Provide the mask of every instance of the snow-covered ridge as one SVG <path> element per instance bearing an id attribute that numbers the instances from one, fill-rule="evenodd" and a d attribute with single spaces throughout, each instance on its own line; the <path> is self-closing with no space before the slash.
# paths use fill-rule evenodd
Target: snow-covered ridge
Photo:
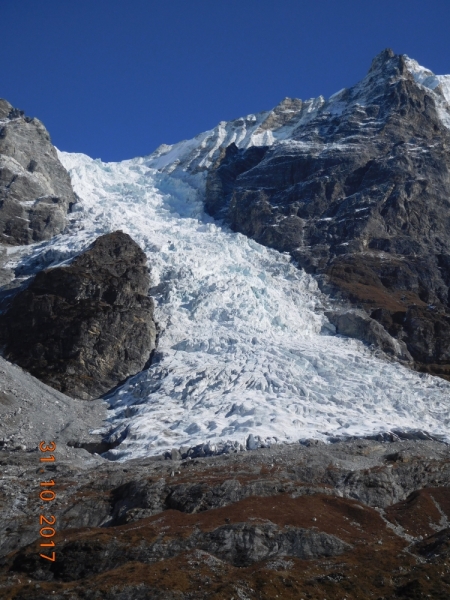
<path id="1" fill-rule="evenodd" d="M 169 173 L 183 171 L 194 173 L 202 173 L 218 159 L 221 149 L 235 143 L 238 148 L 247 148 L 251 146 L 271 146 L 279 142 L 288 141 L 300 135 L 304 127 L 319 115 L 334 117 L 352 113 L 360 107 L 364 107 L 373 101 L 374 90 L 379 82 L 388 75 L 384 72 L 386 64 L 377 57 L 371 70 L 362 80 L 350 89 L 342 89 L 334 94 L 327 100 L 322 96 L 304 101 L 293 98 L 286 98 L 272 110 L 249 115 L 229 122 L 222 121 L 216 127 L 201 134 L 190 140 L 186 140 L 173 145 L 164 144 L 143 160 L 146 166 Z M 417 83 L 428 88 L 432 94 L 438 106 L 440 117 L 445 126 L 450 127 L 450 75 L 436 75 L 405 55 L 404 58 L 408 69 L 414 77 Z"/>
<path id="2" fill-rule="evenodd" d="M 408 69 L 413 76 L 416 82 L 430 90 L 435 100 L 438 110 L 439 116 L 442 122 L 446 127 L 450 128 L 450 75 L 436 75 L 429 70 L 423 67 L 416 61 L 405 56 L 406 65 Z"/>
<path id="3" fill-rule="evenodd" d="M 421 66 L 418 62 L 410 58 L 405 55 L 405 61 L 408 69 L 413 76 L 416 82 L 431 90 L 435 90 L 439 87 L 438 91 L 443 95 L 447 103 L 450 103 L 450 75 L 435 75 L 433 72 L 426 68 Z"/>
<path id="4" fill-rule="evenodd" d="M 60 153 L 61 160 L 71 174 L 74 187 L 82 200 L 78 208 L 81 228 L 52 242 L 52 249 L 63 256 L 79 250 L 103 232 L 121 229 L 131 235 L 147 253 L 154 286 L 151 291 L 157 303 L 155 316 L 161 328 L 157 360 L 148 370 L 136 375 L 110 397 L 112 425 L 124 440 L 111 454 L 120 459 L 155 454 L 176 447 L 209 443 L 211 448 L 227 441 L 244 445 L 250 434 L 263 440 L 292 442 L 311 437 L 327 440 L 329 436 L 367 435 L 394 429 L 421 429 L 448 437 L 450 385 L 443 380 L 415 373 L 400 365 L 377 357 L 360 342 L 332 335 L 332 327 L 324 316 L 324 299 L 312 278 L 294 267 L 287 256 L 264 247 L 217 224 L 204 213 L 197 189 L 191 182 L 150 168 L 140 159 L 108 164 L 82 155 Z"/>
<path id="5" fill-rule="evenodd" d="M 145 157 L 145 164 L 149 167 L 170 173 L 178 167 L 193 172 L 206 170 L 213 164 L 219 155 L 220 149 L 228 146 L 234 142 L 238 148 L 247 148 L 251 146 L 269 146 L 280 140 L 288 139 L 296 128 L 308 122 L 314 117 L 325 102 L 324 97 L 320 97 L 304 101 L 297 99 L 286 98 L 272 110 L 249 115 L 229 122 L 222 121 L 213 129 L 205 132 L 190 140 L 186 140 L 170 146 L 164 144 L 149 156 Z"/>

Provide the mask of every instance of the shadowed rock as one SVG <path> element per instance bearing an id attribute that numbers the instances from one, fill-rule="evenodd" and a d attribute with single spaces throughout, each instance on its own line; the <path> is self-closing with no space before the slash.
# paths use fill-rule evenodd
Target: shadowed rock
<path id="1" fill-rule="evenodd" d="M 417 551 L 422 555 L 428 558 L 435 558 L 450 557 L 450 529 L 447 528 L 429 537 L 422 542 L 416 544 Z"/>
<path id="2" fill-rule="evenodd" d="M 83 399 L 98 397 L 131 375 L 142 370 L 156 344 L 156 328 L 153 318 L 153 300 L 147 296 L 150 281 L 145 254 L 129 236 L 119 231 L 99 237 L 92 247 L 76 258 L 70 265 L 41 271 L 26 289 L 16 296 L 3 319 L 3 336 L 6 342 L 5 357 L 18 364 L 49 385 L 69 395 Z"/>
<path id="3" fill-rule="evenodd" d="M 210 532 L 198 531 L 186 538 L 179 536 L 167 540 L 163 534 L 153 541 L 143 541 L 135 548 L 131 548 L 121 540 L 104 542 L 101 538 L 70 541 L 60 547 L 58 564 L 47 567 L 37 555 L 24 552 L 17 555 L 13 568 L 30 574 L 37 579 L 72 581 L 113 569 L 130 560 L 151 563 L 176 556 L 185 551 L 200 548 L 235 566 L 245 566 L 269 558 L 284 556 L 293 556 L 306 560 L 315 558 L 336 556 L 351 549 L 351 545 L 344 542 L 335 536 L 318 531 L 291 527 L 281 529 L 271 523 L 256 525 L 245 523 L 237 523 L 220 527 Z"/>
<path id="4" fill-rule="evenodd" d="M 204 543 L 205 549 L 223 559 L 237 566 L 248 565 L 258 561 L 279 556 L 293 556 L 306 560 L 321 557 L 337 556 L 352 547 L 335 536 L 309 529 L 302 529 L 291 527 L 281 530 L 272 524 L 266 524 L 257 526 L 243 523 L 222 527 L 210 533 Z"/>
<path id="5" fill-rule="evenodd" d="M 380 323 L 374 319 L 369 317 L 367 313 L 362 310 L 349 309 L 341 312 L 337 311 L 327 311 L 326 315 L 330 321 L 336 328 L 336 333 L 350 337 L 359 339 L 369 344 L 373 344 L 379 347 L 385 352 L 405 361 L 412 361 L 412 358 L 407 350 L 404 342 L 400 342 L 393 338 Z"/>

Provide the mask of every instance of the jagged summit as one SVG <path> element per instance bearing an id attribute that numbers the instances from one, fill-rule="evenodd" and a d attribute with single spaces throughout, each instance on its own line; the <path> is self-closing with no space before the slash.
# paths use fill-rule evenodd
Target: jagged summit
<path id="1" fill-rule="evenodd" d="M 388 62 L 396 56 L 394 52 L 391 48 L 387 48 L 382 50 L 379 54 L 375 56 L 370 67 L 369 72 L 375 70 L 380 66 Z"/>
<path id="2" fill-rule="evenodd" d="M 375 74 L 381 78 L 386 79 L 403 77 L 408 74 L 406 62 L 406 55 L 398 55 L 394 53 L 392 49 L 388 48 L 379 53 L 372 61 L 370 68 L 366 77 L 371 77 Z"/>
<path id="3" fill-rule="evenodd" d="M 179 169 L 193 173 L 204 172 L 217 160 L 222 149 L 234 144 L 241 149 L 257 146 L 272 146 L 278 143 L 289 143 L 293 140 L 313 142 L 323 133 L 329 139 L 324 141 L 338 141 L 350 135 L 357 135 L 361 127 L 380 130 L 388 117 L 389 109 L 392 105 L 392 86 L 399 85 L 399 93 L 410 93 L 408 86 L 425 87 L 436 105 L 439 118 L 446 127 L 450 127 L 450 76 L 437 76 L 405 55 L 397 55 L 390 49 L 386 49 L 375 57 L 367 74 L 362 80 L 350 88 L 341 90 L 326 100 L 323 96 L 306 100 L 295 98 L 286 98 L 271 110 L 248 115 L 228 122 L 222 121 L 213 129 L 203 133 L 190 140 L 186 140 L 173 145 L 163 145 L 145 159 L 146 165 L 164 171 L 173 172 Z M 353 124 L 353 133 L 342 134 L 343 124 L 347 126 Z"/>

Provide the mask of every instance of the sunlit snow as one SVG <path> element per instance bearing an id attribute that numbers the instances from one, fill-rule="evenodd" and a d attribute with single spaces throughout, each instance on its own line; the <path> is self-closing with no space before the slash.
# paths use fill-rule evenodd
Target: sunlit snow
<path id="1" fill-rule="evenodd" d="M 133 377 L 111 396 L 111 424 L 127 437 L 113 453 L 121 459 L 159 453 L 170 448 L 231 440 L 244 444 L 250 433 L 263 439 L 292 442 L 311 437 L 325 439 L 329 436 L 365 435 L 393 429 L 422 429 L 435 434 L 447 434 L 450 403 L 450 384 L 440 379 L 415 373 L 400 365 L 376 356 L 360 342 L 331 334 L 333 330 L 323 315 L 324 299 L 312 278 L 290 264 L 289 257 L 264 247 L 217 224 L 203 212 L 199 191 L 193 184 L 149 167 L 146 158 L 117 163 L 104 163 L 79 154 L 60 153 L 61 160 L 71 174 L 73 185 L 81 199 L 71 233 L 51 240 L 52 253 L 69 256 L 105 232 L 120 229 L 130 234 L 147 253 L 153 284 L 151 292 L 156 302 L 156 319 L 161 329 L 158 352 L 152 367 Z"/>
<path id="2" fill-rule="evenodd" d="M 321 96 L 304 101 L 296 100 L 297 104 L 294 110 L 286 108 L 285 102 L 293 99 L 286 98 L 273 111 L 264 111 L 227 122 L 222 121 L 214 128 L 202 133 L 190 140 L 185 140 L 173 145 L 162 145 L 146 158 L 147 166 L 169 173 L 181 171 L 201 172 L 210 167 L 218 157 L 221 149 L 233 143 L 240 148 L 278 144 L 290 144 L 295 143 L 292 138 L 301 133 L 302 128 L 319 115 L 339 117 L 345 113 L 355 115 L 359 109 L 363 118 L 361 127 L 373 126 L 376 121 L 375 117 L 369 120 L 363 108 L 373 104 L 374 89 L 379 82 L 384 80 L 385 76 L 381 68 L 378 73 L 370 72 L 358 83 L 348 90 L 344 88 L 329 97 L 327 101 Z M 406 66 L 418 84 L 425 86 L 434 98 L 439 116 L 443 124 L 450 129 L 450 75 L 436 75 L 405 55 Z M 290 119 L 284 124 L 277 123 L 276 115 L 290 112 Z M 331 146 L 321 141 L 320 146 Z"/>
<path id="3" fill-rule="evenodd" d="M 423 67 L 416 61 L 410 58 L 405 55 L 406 64 L 408 69 L 413 76 L 416 82 L 434 92 L 433 97 L 435 101 L 438 114 L 442 122 L 446 127 L 450 128 L 450 75 L 436 75 L 431 71 Z"/>

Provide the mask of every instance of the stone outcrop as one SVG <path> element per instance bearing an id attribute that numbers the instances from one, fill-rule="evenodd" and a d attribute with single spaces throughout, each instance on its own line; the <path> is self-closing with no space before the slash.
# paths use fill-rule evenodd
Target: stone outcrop
<path id="1" fill-rule="evenodd" d="M 15 570 L 28 573 L 38 579 L 73 581 L 117 568 L 131 559 L 143 563 L 152 563 L 177 556 L 183 552 L 197 548 L 237 567 L 242 567 L 270 558 L 294 556 L 303 560 L 340 555 L 352 547 L 335 536 L 316 531 L 292 527 L 281 529 L 272 524 L 259 524 L 235 523 L 219 527 L 210 532 L 195 531 L 189 537 L 179 536 L 159 536 L 154 540 L 144 540 L 132 550 L 124 539 L 99 545 L 97 540 L 72 540 L 61 546 L 59 564 L 51 565 L 47 568 L 37 554 L 19 553 L 13 566 Z"/>
<path id="2" fill-rule="evenodd" d="M 440 85 L 424 86 L 416 80 L 407 59 L 387 50 L 375 58 L 367 76 L 358 84 L 318 104 L 308 120 L 303 119 L 287 138 L 267 147 L 238 148 L 233 144 L 223 150 L 208 174 L 205 205 L 211 215 L 225 219 L 233 228 L 263 244 L 289 253 L 299 266 L 318 276 L 323 289 L 363 309 L 393 337 L 405 344 L 417 368 L 450 378 L 449 340 L 450 296 L 450 131 L 445 122 L 450 122 L 450 107 Z"/>
<path id="3" fill-rule="evenodd" d="M 340 311 L 326 311 L 326 315 L 329 320 L 336 328 L 336 333 L 349 337 L 358 339 L 368 344 L 381 348 L 385 353 L 407 362 L 412 362 L 412 358 L 408 351 L 405 343 L 397 340 L 392 336 L 388 332 L 378 321 L 372 318 L 364 310 L 351 309 Z"/>
<path id="4" fill-rule="evenodd" d="M 5 344 L 5 357 L 21 366 L 42 381 L 68 395 L 83 399 L 91 399 L 103 394 L 131 375 L 141 370 L 148 361 L 156 343 L 156 328 L 153 318 L 153 300 L 147 296 L 150 280 L 145 253 L 128 235 L 119 231 L 99 237 L 91 247 L 72 261 L 70 265 L 47 269 L 39 273 L 26 289 L 16 295 L 2 321 L 2 334 Z"/>
<path id="5" fill-rule="evenodd" d="M 68 174 L 60 162 L 47 130 L 38 119 L 25 116 L 23 112 L 12 107 L 6 100 L 0 99 L 0 243 L 15 245 L 28 244 L 49 239 L 64 230 L 66 223 L 66 215 L 76 200 Z"/>

